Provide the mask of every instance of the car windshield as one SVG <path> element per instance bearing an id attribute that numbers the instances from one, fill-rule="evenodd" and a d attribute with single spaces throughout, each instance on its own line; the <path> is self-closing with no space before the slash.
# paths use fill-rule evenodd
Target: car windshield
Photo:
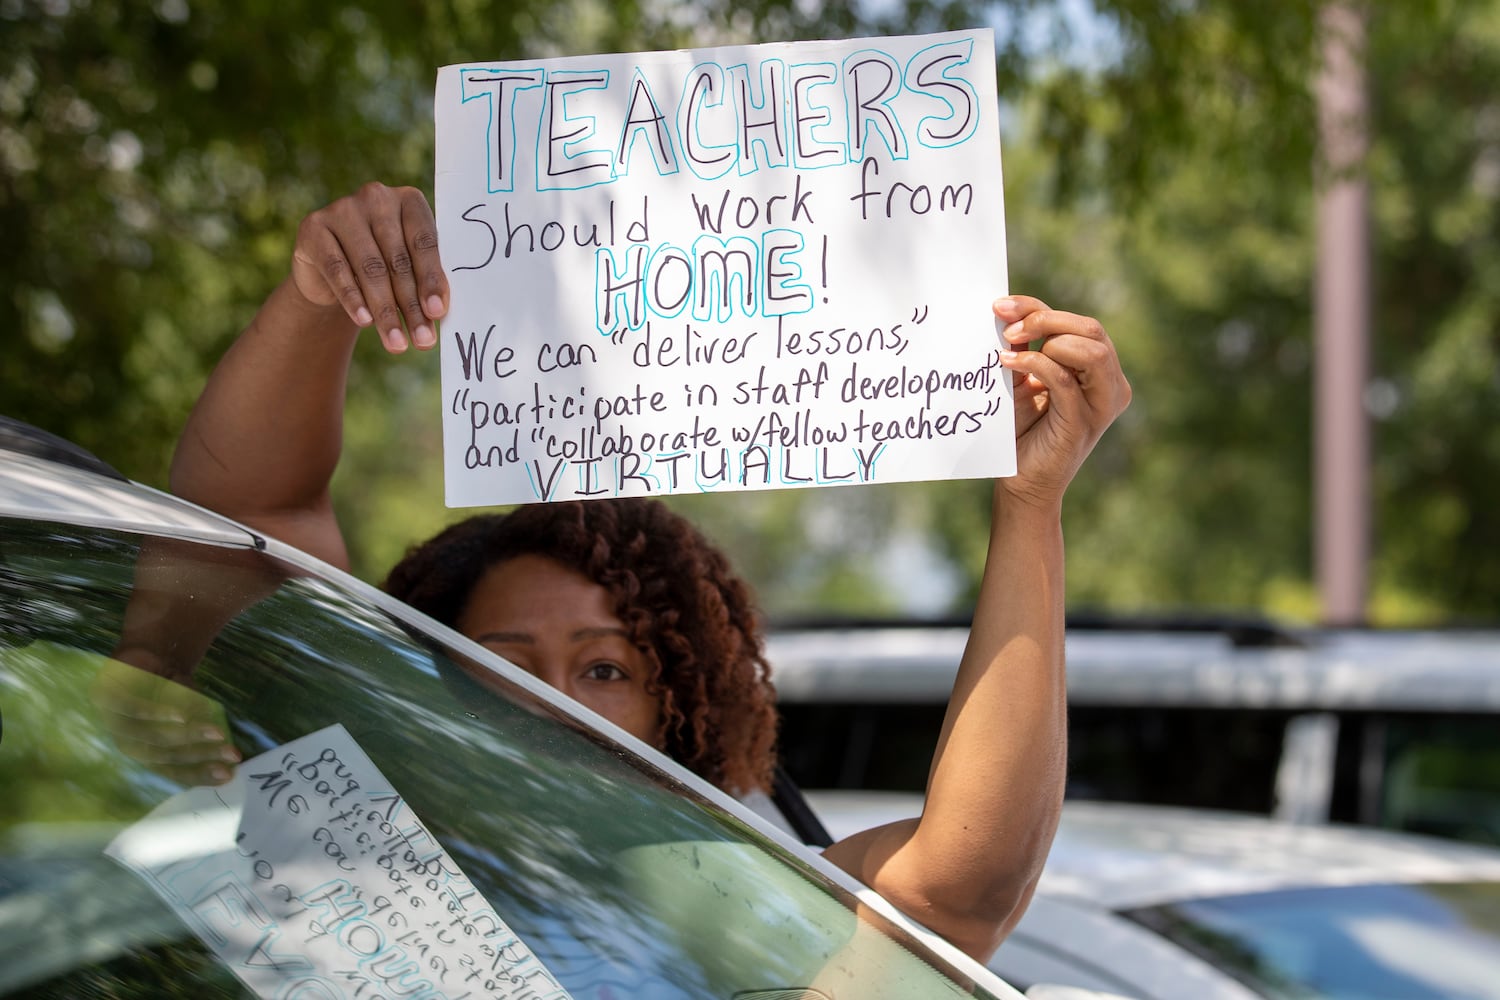
<path id="1" fill-rule="evenodd" d="M 1500 882 L 1438 884 L 1385 884 L 1291 890 L 1197 900 L 1138 910 L 1125 914 L 1201 956 L 1269 998 L 1332 998 L 1336 1000 L 1493 1000 L 1500 997 Z"/>
<path id="2" fill-rule="evenodd" d="M 1015 996 L 995 981 L 942 958 L 801 858 L 671 769 L 638 757 L 544 698 L 530 681 L 467 643 L 449 643 L 360 586 L 321 576 L 260 551 L 15 518 L 0 526 L 0 997 L 496 998 L 500 1000 L 750 998 Z"/>

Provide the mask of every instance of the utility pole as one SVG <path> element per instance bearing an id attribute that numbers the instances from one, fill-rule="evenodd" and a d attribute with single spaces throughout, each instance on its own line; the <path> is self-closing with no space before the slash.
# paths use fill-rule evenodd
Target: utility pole
<path id="1" fill-rule="evenodd" d="M 1368 150 L 1368 107 L 1365 59 L 1366 10 L 1358 0 L 1330 0 L 1321 11 L 1322 63 L 1316 85 L 1320 148 L 1317 167 L 1317 270 L 1315 294 L 1315 355 L 1314 414 L 1315 568 L 1324 625 L 1365 625 L 1371 540 L 1370 435 L 1365 399 L 1370 369 L 1371 263 L 1366 157 Z"/>

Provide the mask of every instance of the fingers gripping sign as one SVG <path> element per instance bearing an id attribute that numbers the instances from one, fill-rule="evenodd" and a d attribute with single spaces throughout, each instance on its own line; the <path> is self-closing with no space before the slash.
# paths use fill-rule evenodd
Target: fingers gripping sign
<path id="1" fill-rule="evenodd" d="M 1017 476 L 1000 482 L 1009 493 L 1039 502 L 1058 503 L 1076 471 L 1112 421 L 1127 407 L 1132 394 L 1111 340 L 1097 319 L 1050 309 L 1044 302 L 1026 295 L 998 299 L 993 306 L 996 317 L 1008 324 L 1001 333 L 1010 349 L 1002 352 L 1001 364 L 1015 373 L 1014 386 L 1017 434 Z"/>
<path id="2" fill-rule="evenodd" d="M 242 757 L 231 741 L 224 706 L 193 689 L 119 659 L 105 659 L 88 692 L 103 730 L 110 735 L 123 753 L 161 775 L 186 785 L 223 784 Z"/>
<path id="3" fill-rule="evenodd" d="M 292 263 L 292 275 L 297 290 L 310 304 L 326 306 L 339 305 L 358 328 L 375 325 L 387 352 L 405 352 L 409 342 L 424 351 L 437 343 L 435 322 L 448 312 L 449 288 L 439 257 L 436 227 L 428 201 L 417 188 L 393 188 L 374 182 L 306 217 L 299 228 Z"/>

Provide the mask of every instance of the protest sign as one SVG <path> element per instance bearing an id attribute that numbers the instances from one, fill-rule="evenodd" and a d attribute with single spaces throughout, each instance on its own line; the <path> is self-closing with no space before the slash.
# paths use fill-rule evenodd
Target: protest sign
<path id="1" fill-rule="evenodd" d="M 779 44 L 447 66 L 436 86 L 436 208 L 443 262 L 452 283 L 452 307 L 441 330 L 446 495 L 449 506 L 1011 475 L 1015 459 L 1012 402 L 990 302 L 1007 289 L 993 36 L 983 30 L 921 36 Z"/>

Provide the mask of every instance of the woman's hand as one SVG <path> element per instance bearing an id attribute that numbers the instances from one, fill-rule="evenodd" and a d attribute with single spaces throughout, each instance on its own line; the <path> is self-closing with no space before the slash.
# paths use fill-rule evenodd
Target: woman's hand
<path id="1" fill-rule="evenodd" d="M 106 659 L 88 693 L 96 709 L 102 728 L 111 736 L 121 752 L 159 774 L 184 786 L 217 785 L 228 781 L 242 756 L 231 740 L 223 706 L 204 695 L 174 681 L 120 659 Z"/>
<path id="2" fill-rule="evenodd" d="M 308 215 L 299 226 L 292 262 L 292 279 L 297 290 L 309 303 L 319 306 L 339 305 L 358 328 L 375 325 L 387 352 L 404 353 L 409 341 L 421 350 L 431 349 L 437 342 L 435 322 L 447 312 L 450 289 L 439 258 L 436 224 L 425 196 L 415 187 L 392 188 L 372 181 L 360 190 Z"/>
<path id="3" fill-rule="evenodd" d="M 1128 406 L 1132 394 L 1112 342 L 1097 319 L 1052 309 L 1040 300 L 1025 296 L 1013 296 L 995 301 L 994 314 L 1007 325 L 1001 333 L 1010 349 L 1002 353 L 1001 364 L 1014 373 L 1013 386 L 1017 440 L 1017 476 L 997 480 L 998 488 L 1018 500 L 1036 506 L 1056 507 L 1078 468 L 1111 423 Z M 1029 351 L 1026 345 L 1039 341 L 1039 350 Z"/>

